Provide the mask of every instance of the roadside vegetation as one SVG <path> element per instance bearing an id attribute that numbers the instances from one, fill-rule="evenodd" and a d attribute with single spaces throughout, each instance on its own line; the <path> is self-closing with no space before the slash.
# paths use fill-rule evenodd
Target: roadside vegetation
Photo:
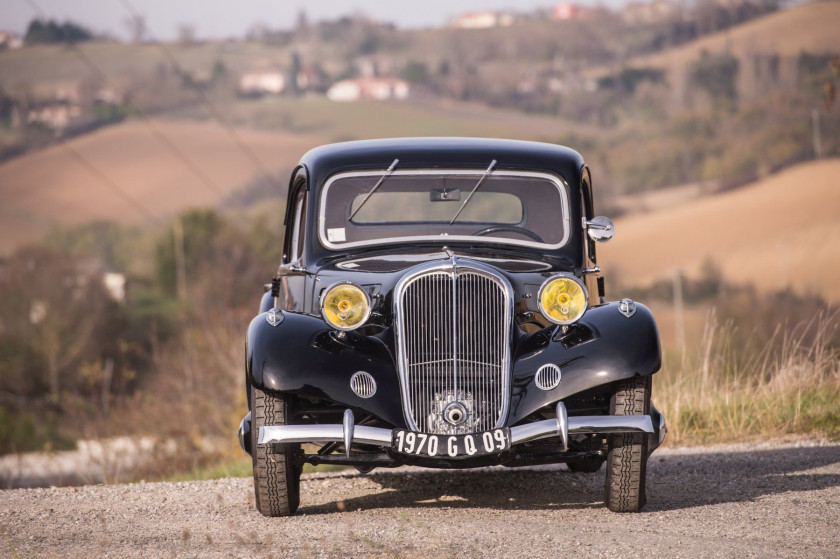
<path id="1" fill-rule="evenodd" d="M 745 323 L 721 322 L 712 309 L 700 343 L 684 354 L 669 352 L 663 372 L 655 379 L 656 402 L 665 411 L 669 424 L 668 444 L 677 446 L 778 438 L 790 435 L 804 435 L 840 440 L 840 412 L 836 403 L 840 400 L 840 349 L 836 341 L 840 332 L 840 312 L 822 309 L 808 321 L 778 324 L 769 338 L 756 336 L 751 345 L 738 345 L 737 329 L 750 326 Z"/>
<path id="2" fill-rule="evenodd" d="M 666 444 L 676 446 L 730 442 L 795 435 L 840 439 L 840 412 L 836 404 L 840 395 L 840 310 L 815 295 L 800 295 L 790 290 L 759 294 L 751 285 L 726 284 L 718 268 L 709 260 L 697 278 L 680 278 L 680 292 L 675 296 L 675 282 L 671 280 L 658 282 L 643 289 L 621 288 L 625 292 L 669 316 L 659 326 L 672 323 L 671 306 L 680 306 L 677 338 L 669 331 L 661 331 L 663 342 L 663 368 L 654 378 L 654 402 L 667 416 L 669 432 Z"/>
<path id="3" fill-rule="evenodd" d="M 133 471 L 114 472 L 112 481 L 172 478 L 179 479 L 247 475 L 250 463 L 236 442 L 235 431 L 246 407 L 242 385 L 242 334 L 255 311 L 262 283 L 271 277 L 279 260 L 280 224 L 263 214 L 236 221 L 211 210 L 193 210 L 180 215 L 162 230 L 149 232 L 101 223 L 56 232 L 47 244 L 23 248 L 6 261 L 0 280 L 0 448 L 0 453 L 73 448 L 76 439 L 103 439 L 122 435 L 153 436 L 162 459 Z M 725 284 L 711 263 L 700 277 L 683 281 L 683 294 L 687 308 L 708 315 L 702 333 L 685 341 L 685 349 L 671 342 L 664 347 L 664 369 L 655 377 L 655 402 L 669 419 L 668 445 L 721 442 L 799 434 L 840 439 L 840 313 L 816 296 L 805 297 L 788 292 L 761 294 L 751 288 Z M 104 286 L 102 270 L 82 263 L 99 262 L 127 276 L 125 300 L 115 301 Z M 673 299 L 672 283 L 663 282 L 641 290 L 621 290 L 644 302 L 667 302 Z"/>
<path id="4" fill-rule="evenodd" d="M 100 223 L 59 231 L 45 245 L 22 248 L 5 261 L 0 279 L 0 427 L 0 453 L 69 448 L 78 439 L 95 439 L 126 435 L 152 435 L 169 449 L 173 440 L 178 448 L 159 466 L 169 473 L 202 467 L 207 459 L 225 454 L 235 443 L 235 431 L 245 406 L 242 384 L 242 333 L 255 312 L 262 285 L 276 270 L 282 238 L 277 224 L 258 214 L 241 228 L 212 210 L 193 210 L 184 213 L 161 231 L 141 231 Z M 125 276 L 125 299 L 117 297 L 106 288 L 106 271 Z"/>

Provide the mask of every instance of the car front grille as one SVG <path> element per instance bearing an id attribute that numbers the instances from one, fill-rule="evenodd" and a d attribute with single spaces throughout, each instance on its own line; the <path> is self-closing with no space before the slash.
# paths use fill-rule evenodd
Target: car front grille
<path id="1" fill-rule="evenodd" d="M 464 265 L 453 260 L 449 265 L 426 265 L 406 276 L 397 287 L 395 297 L 397 324 L 397 342 L 404 411 L 410 428 L 425 433 L 460 434 L 482 431 L 502 426 L 509 402 L 509 346 L 511 322 L 511 288 L 506 280 L 477 263 Z M 455 405 L 461 412 L 462 422 L 447 421 L 445 411 Z"/>

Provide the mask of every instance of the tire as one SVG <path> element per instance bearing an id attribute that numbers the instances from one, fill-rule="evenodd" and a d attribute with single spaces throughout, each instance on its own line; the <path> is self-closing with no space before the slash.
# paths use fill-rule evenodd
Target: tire
<path id="1" fill-rule="evenodd" d="M 607 460 L 605 491 L 605 503 L 608 509 L 615 512 L 639 512 L 646 503 L 646 467 L 648 454 L 647 449 L 648 435 L 643 433 L 616 434 L 610 437 Z M 650 414 L 651 376 L 630 378 L 619 383 L 616 391 L 611 398 L 610 411 L 612 415 L 637 415 Z"/>
<path id="2" fill-rule="evenodd" d="M 256 509 L 263 515 L 272 517 L 293 515 L 299 506 L 300 477 L 303 466 L 294 466 L 293 458 L 300 446 L 291 444 L 258 445 L 257 440 L 260 427 L 268 425 L 285 425 L 289 416 L 289 397 L 265 392 L 250 386 L 252 409 L 252 419 L 251 438 Z"/>
<path id="3" fill-rule="evenodd" d="M 593 473 L 599 471 L 605 459 L 595 455 L 587 456 L 583 459 L 566 463 L 569 470 L 573 472 L 586 473 Z"/>

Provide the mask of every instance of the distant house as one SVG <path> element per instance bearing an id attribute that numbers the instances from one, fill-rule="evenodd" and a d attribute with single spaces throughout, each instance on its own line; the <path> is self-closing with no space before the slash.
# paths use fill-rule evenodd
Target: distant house
<path id="1" fill-rule="evenodd" d="M 578 20 L 593 19 L 598 16 L 602 15 L 606 12 L 605 8 L 599 7 L 591 7 L 573 3 L 560 3 L 553 6 L 551 13 L 552 20 L 557 21 Z"/>
<path id="2" fill-rule="evenodd" d="M 627 23 L 632 25 L 658 23 L 667 20 L 673 16 L 675 11 L 675 5 L 666 0 L 654 0 L 649 2 L 632 2 L 627 4 L 620 12 L 622 19 Z"/>
<path id="3" fill-rule="evenodd" d="M 127 277 L 122 273 L 107 271 L 103 270 L 103 263 L 95 258 L 86 258 L 76 262 L 77 273 L 76 280 L 76 284 L 81 287 L 91 281 L 101 281 L 110 299 L 118 303 L 124 303 L 126 298 Z"/>
<path id="4" fill-rule="evenodd" d="M 103 275 L 103 283 L 111 299 L 117 302 L 121 303 L 125 302 L 126 294 L 126 278 L 124 274 L 112 272 L 105 272 Z"/>
<path id="5" fill-rule="evenodd" d="M 64 131 L 68 127 L 72 120 L 81 116 L 81 110 L 78 105 L 58 102 L 44 105 L 38 108 L 30 110 L 27 116 L 27 122 L 40 124 L 55 131 L 57 134 Z"/>
<path id="6" fill-rule="evenodd" d="M 350 102 L 362 100 L 389 100 L 393 99 L 400 100 L 407 98 L 411 89 L 406 81 L 395 78 L 359 78 L 339 81 L 329 88 L 326 94 L 328 99 L 339 102 Z"/>
<path id="7" fill-rule="evenodd" d="M 8 31 L 4 31 L 0 30 L 0 49 L 17 49 L 23 47 L 23 40 L 18 34 Z"/>
<path id="8" fill-rule="evenodd" d="M 121 105 L 125 99 L 125 95 L 121 90 L 113 88 L 105 87 L 95 92 L 94 97 L 94 102 L 109 105 L 115 105 L 113 106 Z"/>
<path id="9" fill-rule="evenodd" d="M 493 11 L 478 11 L 463 14 L 454 19 L 451 26 L 461 29 L 484 29 L 498 27 L 507 27 L 513 24 L 514 19 L 512 15 Z"/>
<path id="10" fill-rule="evenodd" d="M 241 76 L 239 82 L 239 92 L 248 96 L 259 96 L 269 94 L 280 94 L 285 90 L 286 82 L 284 75 L 281 72 L 250 72 Z"/>

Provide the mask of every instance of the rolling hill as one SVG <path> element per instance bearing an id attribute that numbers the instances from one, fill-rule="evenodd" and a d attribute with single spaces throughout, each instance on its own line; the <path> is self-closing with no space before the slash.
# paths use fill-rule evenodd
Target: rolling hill
<path id="1" fill-rule="evenodd" d="M 191 206 L 216 206 L 260 174 L 260 170 L 240 151 L 223 129 L 214 123 L 172 119 L 153 121 L 154 125 L 189 161 L 184 163 L 141 121 L 127 121 L 0 164 L 0 255 L 7 254 L 23 243 L 37 239 L 57 225 L 72 225 L 105 218 L 124 223 L 154 222 Z M 557 133 L 573 128 L 568 122 L 470 103 L 431 100 L 401 103 L 359 102 L 350 107 L 317 97 L 291 98 L 281 97 L 252 101 L 241 101 L 225 108 L 226 116 L 239 126 L 237 133 L 267 169 L 276 175 L 279 196 L 285 191 L 287 173 L 307 149 L 328 142 L 379 137 L 448 135 L 504 137 L 552 141 Z M 188 168 L 192 164 L 210 179 L 211 187 Z M 145 210 L 131 201 L 139 201 Z"/>
<path id="2" fill-rule="evenodd" d="M 689 275 L 696 275 L 704 261 L 711 260 L 720 268 L 728 281 L 741 284 L 754 283 L 760 290 L 775 290 L 789 287 L 800 293 L 817 293 L 835 304 L 840 299 L 840 159 L 831 159 L 798 165 L 737 190 L 688 201 L 680 205 L 650 212 L 631 215 L 617 221 L 615 239 L 600 249 L 600 263 L 608 275 L 613 274 L 626 284 L 646 284 L 680 270 Z"/>
<path id="3" fill-rule="evenodd" d="M 773 13 L 727 30 L 706 36 L 690 43 L 634 59 L 632 65 L 669 68 L 673 69 L 699 58 L 704 51 L 715 53 L 726 51 L 737 57 L 755 54 L 774 54 L 784 57 L 794 57 L 803 52 L 814 54 L 837 54 L 840 50 L 840 43 L 838 39 L 837 26 L 840 21 L 840 2 L 811 2 Z"/>
<path id="4" fill-rule="evenodd" d="M 0 165 L 0 254 L 6 254 L 23 243 L 37 239 L 56 225 L 72 225 L 94 220 L 107 219 L 123 223 L 153 223 L 190 206 L 216 206 L 228 195 L 242 187 L 261 172 L 237 147 L 221 128 L 212 124 L 184 122 L 155 122 L 155 126 L 185 156 L 187 163 L 180 159 L 141 122 L 131 121 L 65 142 L 67 147 L 58 145 L 17 158 Z M 240 131 L 239 136 L 268 171 L 275 175 L 282 168 L 285 176 L 275 176 L 279 191 L 285 189 L 286 180 L 285 171 L 291 169 L 302 153 L 321 142 L 309 136 L 247 131 Z M 191 172 L 188 165 L 194 165 L 199 171 Z"/>

